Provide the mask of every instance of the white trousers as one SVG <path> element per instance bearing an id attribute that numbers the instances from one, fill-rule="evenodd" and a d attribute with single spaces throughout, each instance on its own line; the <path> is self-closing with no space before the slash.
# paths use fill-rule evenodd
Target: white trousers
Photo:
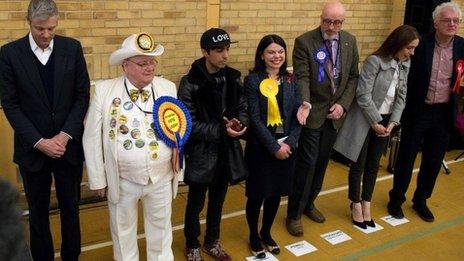
<path id="1" fill-rule="evenodd" d="M 162 261 L 174 259 L 171 247 L 172 241 L 171 209 L 172 193 L 171 181 L 163 184 L 156 184 L 140 185 L 120 178 L 120 193 L 119 202 L 115 204 L 108 202 L 110 217 L 110 226 L 113 245 L 113 251 L 114 259 L 118 261 L 139 261 L 139 255 L 137 239 L 138 201 L 141 200 L 143 205 L 144 221 L 144 225 L 146 240 L 147 261 L 153 261 L 162 260 Z"/>

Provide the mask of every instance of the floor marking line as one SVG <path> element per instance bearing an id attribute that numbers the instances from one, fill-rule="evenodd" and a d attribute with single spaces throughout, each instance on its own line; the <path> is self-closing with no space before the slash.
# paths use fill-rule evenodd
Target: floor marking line
<path id="1" fill-rule="evenodd" d="M 110 246 L 112 245 L 112 241 L 107 241 L 98 243 L 81 247 L 81 252 L 84 252 Z M 338 187 L 321 191 L 318 195 L 325 195 L 341 191 L 347 190 L 349 186 L 345 185 Z M 238 211 L 222 215 L 222 219 L 226 219 L 243 215 L 245 214 L 245 210 Z M 392 174 L 383 176 L 376 179 L 376 182 L 390 179 L 394 178 Z M 464 161 L 464 158 L 461 158 L 457 160 L 452 160 L 445 162 L 448 165 Z M 172 230 L 175 231 L 184 229 L 184 224 L 179 224 L 181 225 L 174 226 Z M 283 199 L 279 205 L 286 205 L 288 201 Z M 145 238 L 145 234 L 140 234 L 136 237 L 139 239 Z M 206 224 L 206 219 L 201 219 L 199 224 Z M 60 257 L 60 253 L 56 252 L 54 257 Z M 412 171 L 415 173 L 419 171 L 419 168 L 417 168 Z M 464 222 L 464 217 L 462 217 L 462 218 Z"/>
<path id="2" fill-rule="evenodd" d="M 464 216 L 457 217 L 458 218 L 444 222 L 434 226 L 423 229 L 411 234 L 408 234 L 402 237 L 392 240 L 388 241 L 376 246 L 363 250 L 362 250 L 341 258 L 340 260 L 345 261 L 357 260 L 357 259 L 371 255 L 379 252 L 385 250 L 408 243 L 414 240 L 427 235 L 445 230 L 446 229 L 453 227 L 462 223 L 464 223 Z"/>

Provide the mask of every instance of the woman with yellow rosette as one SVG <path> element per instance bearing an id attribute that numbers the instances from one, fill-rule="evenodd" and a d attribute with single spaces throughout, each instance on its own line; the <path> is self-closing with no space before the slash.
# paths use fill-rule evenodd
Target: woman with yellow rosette
<path id="1" fill-rule="evenodd" d="M 278 35 L 267 35 L 262 38 L 257 48 L 254 67 L 245 79 L 244 85 L 246 93 L 250 118 L 250 128 L 245 153 L 245 158 L 249 171 L 249 177 L 246 182 L 246 194 L 247 198 L 246 215 L 250 233 L 249 242 L 250 250 L 255 257 L 260 258 L 266 257 L 263 245 L 273 254 L 280 254 L 280 248 L 271 236 L 271 228 L 279 206 L 281 196 L 289 194 L 291 174 L 293 170 L 295 157 L 294 153 L 301 128 L 296 117 L 297 110 L 301 103 L 301 97 L 297 87 L 295 78 L 287 72 L 286 45 L 284 40 Z M 263 206 L 263 217 L 262 226 L 258 234 L 258 222 L 261 206 Z"/>

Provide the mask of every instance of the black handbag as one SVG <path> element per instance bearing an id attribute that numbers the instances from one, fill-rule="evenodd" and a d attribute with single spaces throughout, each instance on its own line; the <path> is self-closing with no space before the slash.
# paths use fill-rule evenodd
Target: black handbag
<path id="1" fill-rule="evenodd" d="M 248 170 L 247 170 L 243 155 L 243 150 L 239 140 L 229 140 L 229 143 L 227 147 L 225 156 L 226 160 L 225 165 L 226 163 L 226 168 L 230 184 L 233 185 L 241 182 L 247 179 L 248 175 Z"/>

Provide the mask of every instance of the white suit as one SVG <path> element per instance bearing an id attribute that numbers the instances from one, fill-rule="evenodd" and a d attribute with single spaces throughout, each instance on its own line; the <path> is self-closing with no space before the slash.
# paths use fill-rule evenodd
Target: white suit
<path id="1" fill-rule="evenodd" d="M 155 171 L 163 171 L 165 175 L 170 175 L 168 187 L 163 184 L 151 183 L 145 186 L 134 183 L 120 178 L 118 164 L 118 139 L 107 134 L 115 127 L 108 124 L 113 116 L 109 112 L 114 104 L 114 99 L 123 97 L 126 92 L 124 85 L 125 76 L 97 82 L 95 86 L 95 91 L 92 97 L 85 121 L 85 129 L 83 137 L 83 143 L 86 160 L 86 166 L 91 190 L 95 190 L 107 187 L 108 191 L 107 195 L 110 212 L 111 229 L 114 247 L 114 259 L 119 260 L 138 260 L 137 240 L 133 238 L 136 233 L 137 215 L 137 208 L 133 209 L 134 203 L 136 207 L 139 197 L 144 202 L 145 230 L 147 238 L 147 255 L 150 260 L 168 260 L 173 259 L 171 247 L 172 240 L 171 215 L 171 202 L 177 191 L 178 181 L 182 179 L 183 173 L 175 174 L 172 168 L 166 168 L 165 164 Z M 159 77 L 154 77 L 153 84 L 153 91 L 159 96 L 169 96 L 176 97 L 176 88 L 174 83 Z M 118 135 L 118 130 L 113 134 Z"/>

